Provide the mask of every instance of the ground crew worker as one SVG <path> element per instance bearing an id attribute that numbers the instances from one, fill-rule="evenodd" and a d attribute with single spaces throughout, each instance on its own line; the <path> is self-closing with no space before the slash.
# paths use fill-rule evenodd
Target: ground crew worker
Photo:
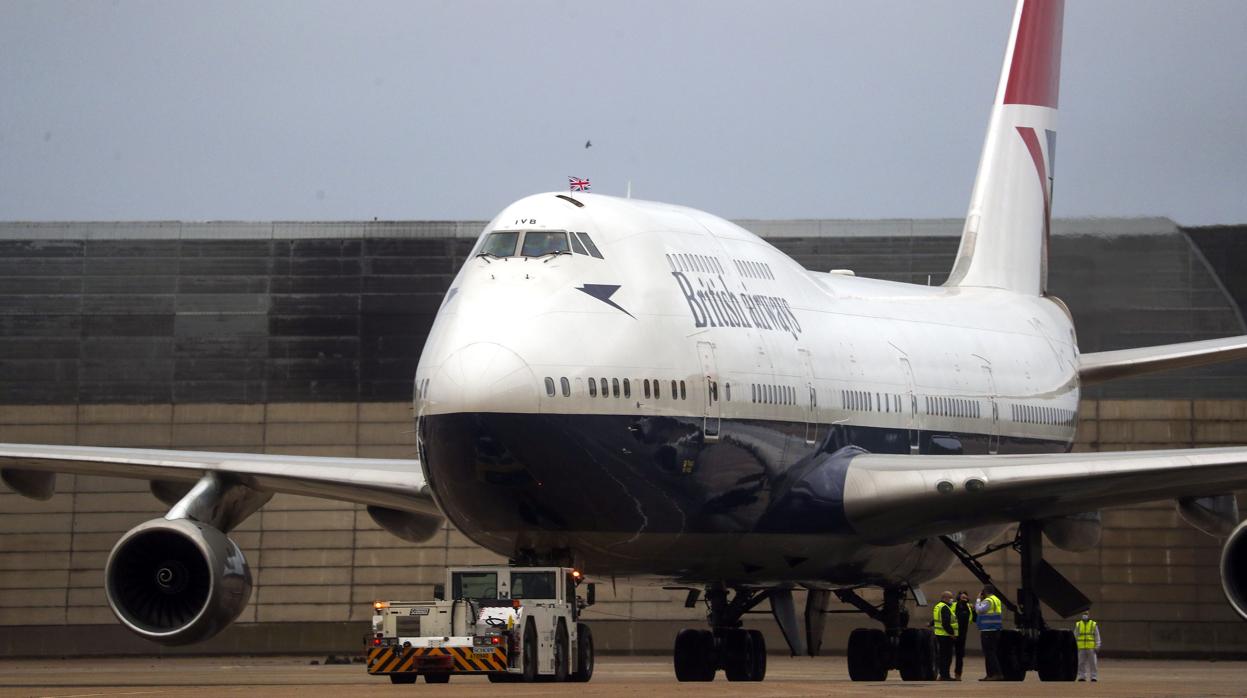
<path id="1" fill-rule="evenodd" d="M 952 606 L 953 596 L 952 591 L 943 591 L 941 597 L 941 601 L 934 606 L 933 613 L 933 626 L 937 641 L 939 675 L 937 680 L 946 681 L 954 680 L 950 674 L 950 667 L 958 634 L 958 622 Z"/>
<path id="2" fill-rule="evenodd" d="M 977 615 L 976 623 L 980 633 L 986 668 L 986 676 L 980 681 L 999 681 L 1004 680 L 997 653 L 998 637 L 1003 626 L 1002 605 L 994 587 L 986 584 L 981 591 L 975 604 L 975 611 Z"/>
<path id="3" fill-rule="evenodd" d="M 1101 639 L 1097 622 L 1089 618 L 1089 612 L 1084 612 L 1075 625 L 1075 633 L 1078 651 L 1078 662 L 1077 681 L 1084 681 L 1088 679 L 1093 682 L 1098 681 L 1098 669 L 1097 652 L 1101 645 Z"/>
<path id="4" fill-rule="evenodd" d="M 963 671 L 966 642 L 970 625 L 975 619 L 974 611 L 967 591 L 959 591 L 953 611 L 957 621 L 958 632 L 955 647 L 955 661 L 954 676 L 955 680 L 961 680 Z"/>

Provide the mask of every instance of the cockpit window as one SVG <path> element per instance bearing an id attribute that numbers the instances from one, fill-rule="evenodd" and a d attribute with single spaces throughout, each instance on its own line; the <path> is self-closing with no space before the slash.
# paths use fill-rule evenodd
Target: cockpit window
<path id="1" fill-rule="evenodd" d="M 570 237 L 572 250 L 577 254 L 588 256 L 590 256 L 581 242 L 580 237 L 574 232 Z"/>
<path id="2" fill-rule="evenodd" d="M 529 231 L 525 235 L 521 255 L 527 257 L 534 257 L 557 253 L 570 253 L 566 232 L 533 232 Z"/>
<path id="3" fill-rule="evenodd" d="M 479 254 L 489 255 L 496 257 L 505 257 L 514 256 L 519 236 L 519 232 L 493 232 L 487 238 Z"/>
<path id="4" fill-rule="evenodd" d="M 576 235 L 588 250 L 590 255 L 601 260 L 603 256 L 586 232 L 577 232 Z"/>

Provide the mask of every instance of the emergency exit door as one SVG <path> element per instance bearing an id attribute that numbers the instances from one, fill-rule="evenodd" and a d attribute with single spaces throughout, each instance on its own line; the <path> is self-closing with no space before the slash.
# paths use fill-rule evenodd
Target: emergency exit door
<path id="1" fill-rule="evenodd" d="M 813 364 L 810 352 L 805 349 L 799 349 L 806 391 L 806 408 L 805 443 L 811 445 L 817 441 L 818 427 L 818 410 L 817 391 L 814 381 Z"/>
<path id="2" fill-rule="evenodd" d="M 703 378 L 704 423 L 703 434 L 706 441 L 717 441 L 720 433 L 721 411 L 719 395 L 717 367 L 714 350 L 714 345 L 708 342 L 698 342 L 698 352 L 702 368 Z"/>
<path id="3" fill-rule="evenodd" d="M 907 425 L 907 435 L 909 446 L 909 451 L 912 456 L 920 453 L 920 425 L 918 420 L 917 397 L 915 390 L 915 382 L 912 367 L 907 357 L 898 358 L 905 378 L 906 393 L 904 402 L 905 414 L 904 419 Z"/>
<path id="4" fill-rule="evenodd" d="M 989 416 L 990 420 L 987 449 L 988 455 L 995 455 L 999 452 L 1000 436 L 1000 428 L 996 389 L 993 373 L 989 365 L 982 366 L 990 408 Z"/>

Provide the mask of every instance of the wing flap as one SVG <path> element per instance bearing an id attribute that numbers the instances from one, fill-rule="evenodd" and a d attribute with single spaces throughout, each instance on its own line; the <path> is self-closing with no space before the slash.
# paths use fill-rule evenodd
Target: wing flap
<path id="1" fill-rule="evenodd" d="M 396 510 L 440 515 L 431 495 L 418 460 L 320 457 L 76 446 L 17 444 L 0 444 L 0 467 L 6 474 L 17 473 L 25 480 L 33 473 L 67 473 L 144 479 L 166 482 L 173 481 L 194 482 L 210 471 L 226 473 L 245 479 L 248 485 L 260 490 L 349 501 Z"/>
<path id="2" fill-rule="evenodd" d="M 854 457 L 845 474 L 844 511 L 855 530 L 870 541 L 889 543 L 957 532 L 978 526 L 1047 518 L 1154 500 L 1193 497 L 1247 488 L 1247 447 L 1130 452 L 976 456 L 862 454 Z"/>
<path id="3" fill-rule="evenodd" d="M 1195 367 L 1224 362 L 1247 359 L 1247 335 L 1166 345 L 1081 354 L 1079 358 L 1079 369 L 1080 379 L 1083 385 L 1168 370 Z"/>

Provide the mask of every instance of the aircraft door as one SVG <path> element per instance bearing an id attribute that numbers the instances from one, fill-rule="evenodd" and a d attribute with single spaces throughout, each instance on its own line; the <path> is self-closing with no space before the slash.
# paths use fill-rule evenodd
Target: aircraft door
<path id="1" fill-rule="evenodd" d="M 984 374 L 988 398 L 990 413 L 986 416 L 990 419 L 987 451 L 989 455 L 996 455 L 999 450 L 1000 438 L 999 415 L 994 377 L 990 366 L 984 365 L 982 369 Z"/>
<path id="2" fill-rule="evenodd" d="M 812 445 L 817 441 L 818 423 L 818 410 L 817 391 L 815 387 L 811 353 L 805 349 L 798 350 L 801 359 L 806 389 L 806 409 L 805 442 Z"/>
<path id="3" fill-rule="evenodd" d="M 721 412 L 720 405 L 717 369 L 714 351 L 714 345 L 708 342 L 698 342 L 698 353 L 703 371 L 704 385 L 703 391 L 704 407 L 704 424 L 703 435 L 707 442 L 717 441 L 720 433 Z"/>
<path id="4" fill-rule="evenodd" d="M 905 402 L 907 409 L 904 417 L 907 427 L 910 455 L 917 455 L 920 451 L 920 427 L 917 414 L 917 400 L 914 377 L 911 364 L 908 358 L 903 357 L 899 358 L 904 375 L 906 390 Z"/>

